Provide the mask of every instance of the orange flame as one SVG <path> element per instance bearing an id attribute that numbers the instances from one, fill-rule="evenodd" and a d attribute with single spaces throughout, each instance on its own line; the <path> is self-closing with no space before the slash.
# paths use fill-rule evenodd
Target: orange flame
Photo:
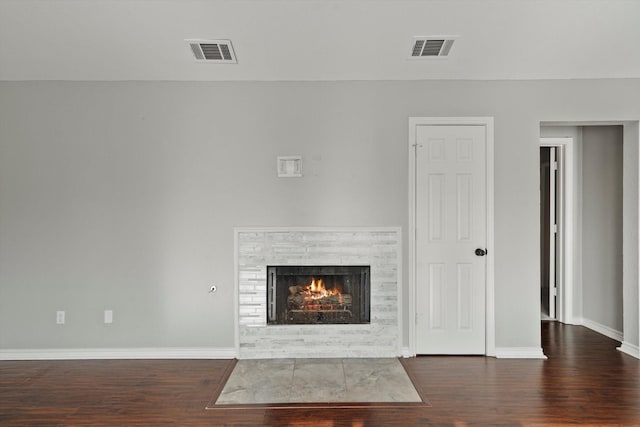
<path id="1" fill-rule="evenodd" d="M 319 299 L 327 296 L 334 295 L 341 295 L 341 292 L 337 289 L 327 290 L 322 279 L 318 279 L 312 278 L 311 282 L 305 289 L 304 293 L 311 296 L 311 299 Z"/>

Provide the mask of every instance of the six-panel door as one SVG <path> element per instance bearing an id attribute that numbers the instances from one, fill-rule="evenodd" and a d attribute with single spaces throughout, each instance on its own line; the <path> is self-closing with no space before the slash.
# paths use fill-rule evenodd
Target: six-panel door
<path id="1" fill-rule="evenodd" d="M 485 309 L 486 263 L 484 253 L 486 241 L 486 140 L 485 126 L 450 126 L 430 125 L 417 127 L 416 168 L 416 254 L 417 268 L 416 283 L 417 309 L 416 354 L 485 354 Z"/>

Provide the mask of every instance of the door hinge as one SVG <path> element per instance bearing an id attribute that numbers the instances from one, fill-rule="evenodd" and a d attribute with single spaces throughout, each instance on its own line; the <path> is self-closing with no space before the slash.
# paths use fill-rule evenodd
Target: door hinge
<path id="1" fill-rule="evenodd" d="M 554 286 L 553 289 L 553 296 L 557 296 L 557 287 Z"/>
<path id="2" fill-rule="evenodd" d="M 558 170 L 558 163 L 559 162 L 555 161 L 553 163 L 553 170 L 556 171 Z"/>
<path id="3" fill-rule="evenodd" d="M 553 232 L 556 233 L 558 232 L 558 226 L 559 225 L 555 224 L 553 226 Z"/>

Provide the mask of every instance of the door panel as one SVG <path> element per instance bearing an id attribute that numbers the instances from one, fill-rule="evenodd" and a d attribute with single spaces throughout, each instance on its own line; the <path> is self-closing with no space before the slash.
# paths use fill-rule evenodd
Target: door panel
<path id="1" fill-rule="evenodd" d="M 434 263 L 429 265 L 429 279 L 428 283 L 429 291 L 429 325 L 430 329 L 435 330 L 442 329 L 444 324 L 443 312 L 443 287 L 443 275 L 444 265 Z"/>
<path id="2" fill-rule="evenodd" d="M 486 257 L 474 254 L 477 248 L 486 248 L 486 139 L 484 126 L 417 126 L 416 189 L 416 264 L 417 329 L 416 352 L 420 354 L 485 354 L 485 315 Z"/>
<path id="3" fill-rule="evenodd" d="M 428 195 L 429 199 L 428 203 L 429 215 L 428 213 L 429 233 L 429 241 L 441 241 L 443 234 L 443 217 L 442 213 L 443 209 L 443 176 L 438 174 L 432 174 L 428 176 Z"/>
<path id="4" fill-rule="evenodd" d="M 458 305 L 457 309 L 458 317 L 458 330 L 467 330 L 469 331 L 473 329 L 473 321 L 472 317 L 473 309 L 473 280 L 472 276 L 473 272 L 473 266 L 470 264 L 457 264 L 457 289 Z"/>
<path id="5" fill-rule="evenodd" d="M 472 185 L 472 176 L 469 174 L 458 174 L 456 178 L 457 180 L 457 189 L 456 193 L 457 197 L 457 207 L 456 211 L 457 219 L 457 237 L 458 241 L 470 241 L 473 215 L 472 209 L 473 205 L 472 198 L 473 194 Z"/>

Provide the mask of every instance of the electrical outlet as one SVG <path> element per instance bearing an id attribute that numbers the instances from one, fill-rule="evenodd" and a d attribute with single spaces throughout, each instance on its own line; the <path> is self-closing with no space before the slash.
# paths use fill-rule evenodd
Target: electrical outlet
<path id="1" fill-rule="evenodd" d="M 59 324 L 65 324 L 65 311 L 57 311 L 56 314 L 56 323 Z"/>
<path id="2" fill-rule="evenodd" d="M 105 324 L 109 324 L 113 323 L 113 310 L 105 310 L 104 313 L 104 322 Z"/>

